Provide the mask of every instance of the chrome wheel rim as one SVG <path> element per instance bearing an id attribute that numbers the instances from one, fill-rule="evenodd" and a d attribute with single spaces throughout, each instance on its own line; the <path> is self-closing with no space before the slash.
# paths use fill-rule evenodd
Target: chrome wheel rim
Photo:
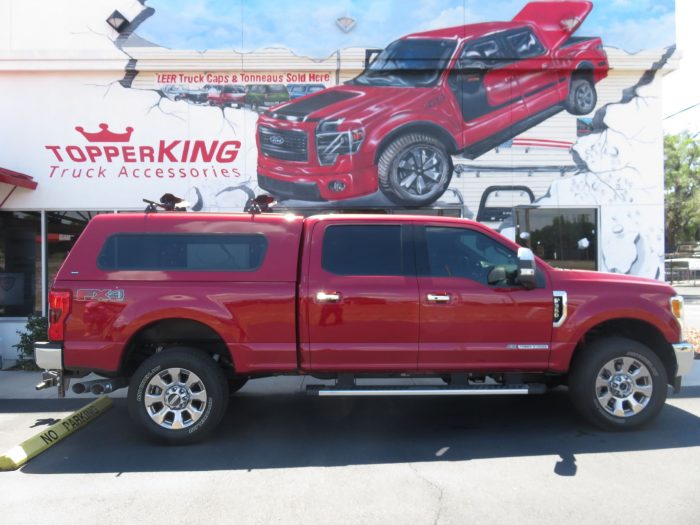
<path id="1" fill-rule="evenodd" d="M 427 197 L 431 197 L 442 190 L 442 184 L 447 172 L 447 162 L 441 150 L 430 145 L 418 145 L 410 148 L 400 155 L 397 161 L 395 171 L 397 188 L 409 197 L 422 199 Z"/>
<path id="2" fill-rule="evenodd" d="M 629 418 L 642 412 L 649 404 L 653 391 L 653 379 L 647 366 L 637 359 L 629 357 L 621 357 L 610 360 L 601 368 L 596 377 L 595 387 L 597 400 L 600 405 L 608 414 L 622 418 Z"/>
<path id="3" fill-rule="evenodd" d="M 195 424 L 203 415 L 208 399 L 206 389 L 200 378 L 194 373 L 184 368 L 173 367 L 161 371 L 152 377 L 146 387 L 144 398 L 146 412 L 154 423 L 163 428 L 174 430 L 187 428 Z"/>
<path id="4" fill-rule="evenodd" d="M 593 103 L 594 99 L 593 90 L 589 83 L 585 83 L 580 85 L 576 91 L 575 97 L 577 106 L 583 111 L 588 112 L 593 109 Z"/>

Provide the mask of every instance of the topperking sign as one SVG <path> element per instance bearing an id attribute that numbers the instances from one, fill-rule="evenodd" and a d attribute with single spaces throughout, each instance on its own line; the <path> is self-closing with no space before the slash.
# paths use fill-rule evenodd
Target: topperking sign
<path id="1" fill-rule="evenodd" d="M 151 143 L 130 143 L 135 129 L 128 125 L 123 132 L 110 131 L 108 123 L 100 123 L 100 131 L 90 132 L 79 126 L 74 128 L 86 143 L 61 145 L 53 144 L 44 146 L 52 155 L 52 162 L 49 166 L 48 178 L 52 179 L 109 178 L 153 178 L 164 179 L 187 178 L 235 178 L 241 176 L 240 170 L 232 165 L 241 150 L 241 140 L 158 140 Z"/>

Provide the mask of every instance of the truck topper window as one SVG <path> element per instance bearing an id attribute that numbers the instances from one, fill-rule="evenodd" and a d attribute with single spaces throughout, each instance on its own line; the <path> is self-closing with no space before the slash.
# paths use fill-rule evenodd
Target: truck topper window
<path id="1" fill-rule="evenodd" d="M 261 234 L 178 234 L 156 233 L 124 233 L 110 236 L 104 244 L 98 257 L 98 267 L 104 270 L 217 271 L 253 271 L 261 267 L 267 248 L 267 239 Z"/>
<path id="2" fill-rule="evenodd" d="M 398 225 L 339 225 L 327 227 L 324 235 L 322 255 L 322 268 L 331 273 L 342 275 L 354 275 L 401 276 L 414 273 L 407 260 L 408 248 L 402 241 L 402 227 Z"/>

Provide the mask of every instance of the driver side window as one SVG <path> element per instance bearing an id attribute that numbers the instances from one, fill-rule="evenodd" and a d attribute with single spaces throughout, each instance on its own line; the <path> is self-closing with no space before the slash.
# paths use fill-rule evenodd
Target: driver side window
<path id="1" fill-rule="evenodd" d="M 499 286 L 512 285 L 517 273 L 517 255 L 513 251 L 486 235 L 474 230 L 463 228 L 439 227 L 425 227 L 425 233 L 428 268 L 428 275 L 432 277 L 452 277 L 469 279 L 488 286 Z M 506 278 L 497 281 L 493 280 L 494 268 L 502 268 L 504 272 L 498 272 Z"/>

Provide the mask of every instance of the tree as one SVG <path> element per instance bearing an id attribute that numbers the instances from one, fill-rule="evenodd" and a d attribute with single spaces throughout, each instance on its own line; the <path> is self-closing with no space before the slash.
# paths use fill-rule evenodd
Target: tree
<path id="1" fill-rule="evenodd" d="M 679 243 L 700 240 L 700 142 L 688 133 L 684 133 L 664 136 L 665 169 L 665 206 L 666 228 L 666 252 L 673 251 Z"/>

